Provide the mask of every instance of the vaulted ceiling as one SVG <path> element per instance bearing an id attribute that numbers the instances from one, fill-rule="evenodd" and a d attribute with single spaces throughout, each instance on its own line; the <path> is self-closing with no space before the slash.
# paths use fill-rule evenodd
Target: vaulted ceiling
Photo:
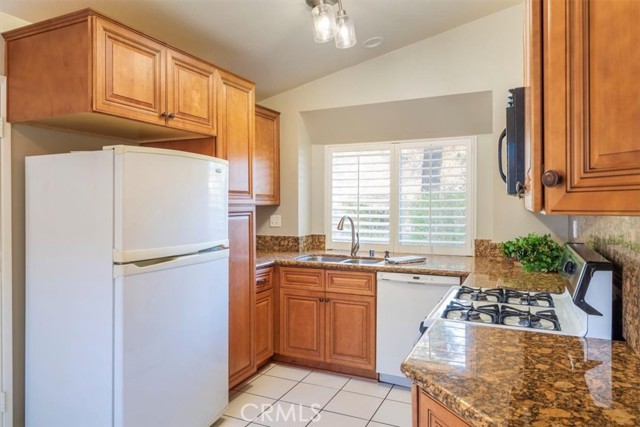
<path id="1" fill-rule="evenodd" d="M 33 23 L 84 8 L 90 7 L 126 24 L 256 82 L 258 99 L 264 99 L 336 71 L 343 69 L 517 4 L 523 0 L 343 0 L 343 6 L 355 22 L 358 44 L 353 48 L 344 50 L 336 49 L 333 43 L 317 44 L 313 41 L 310 9 L 303 0 L 1 0 L 0 11 Z M 384 43 L 377 48 L 367 49 L 362 46 L 362 41 L 375 36 L 384 37 Z"/>

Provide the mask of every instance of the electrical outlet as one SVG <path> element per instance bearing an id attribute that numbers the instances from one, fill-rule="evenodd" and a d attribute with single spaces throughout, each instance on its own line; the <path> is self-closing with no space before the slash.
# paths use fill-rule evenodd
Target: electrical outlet
<path id="1" fill-rule="evenodd" d="M 571 236 L 573 241 L 577 241 L 576 240 L 578 237 L 578 226 L 577 221 L 576 219 L 572 219 L 572 236 Z"/>
<path id="2" fill-rule="evenodd" d="M 281 215 L 271 215 L 270 218 L 270 227 L 273 228 L 279 228 L 282 226 Z"/>

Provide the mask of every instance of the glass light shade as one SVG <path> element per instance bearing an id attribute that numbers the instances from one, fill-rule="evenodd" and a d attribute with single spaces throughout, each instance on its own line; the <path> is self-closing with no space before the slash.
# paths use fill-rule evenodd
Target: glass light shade
<path id="1" fill-rule="evenodd" d="M 353 20 L 346 15 L 344 11 L 340 11 L 337 20 L 337 31 L 335 37 L 335 44 L 337 48 L 344 49 L 352 47 L 356 44 L 356 37 L 354 25 Z"/>
<path id="2" fill-rule="evenodd" d="M 314 28 L 314 38 L 317 43 L 324 43 L 332 39 L 336 33 L 336 21 L 333 7 L 328 4 L 321 4 L 313 8 L 312 13 Z"/>

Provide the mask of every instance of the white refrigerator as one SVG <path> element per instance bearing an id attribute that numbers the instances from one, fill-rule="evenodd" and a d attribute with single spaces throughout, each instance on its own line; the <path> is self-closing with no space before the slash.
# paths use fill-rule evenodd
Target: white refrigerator
<path id="1" fill-rule="evenodd" d="M 30 427 L 207 427 L 219 418 L 228 401 L 228 241 L 227 194 L 228 164 L 224 160 L 177 151 L 115 145 L 98 151 L 29 157 L 26 161 L 26 425 Z"/>

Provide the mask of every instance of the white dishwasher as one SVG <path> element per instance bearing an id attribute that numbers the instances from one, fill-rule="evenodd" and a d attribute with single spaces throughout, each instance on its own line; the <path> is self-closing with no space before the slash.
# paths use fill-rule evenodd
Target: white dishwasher
<path id="1" fill-rule="evenodd" d="M 402 374 L 400 368 L 401 364 L 413 348 L 418 334 L 419 325 L 451 287 L 460 285 L 460 277 L 414 274 L 378 272 L 377 277 L 377 337 L 376 366 L 380 381 L 406 386 L 410 386 L 411 381 Z"/>

